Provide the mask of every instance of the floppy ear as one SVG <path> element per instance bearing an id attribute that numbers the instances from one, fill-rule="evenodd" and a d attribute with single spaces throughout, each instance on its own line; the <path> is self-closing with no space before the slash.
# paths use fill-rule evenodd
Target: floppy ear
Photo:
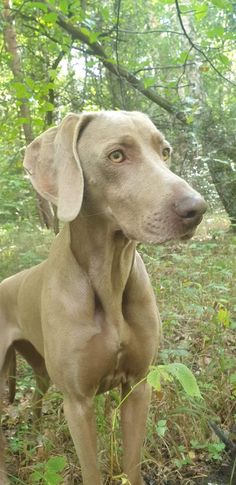
<path id="1" fill-rule="evenodd" d="M 27 147 L 23 164 L 35 189 L 46 199 L 58 206 L 58 219 L 65 221 L 71 221 L 76 218 L 80 210 L 82 204 L 84 184 L 83 175 L 77 151 L 77 142 L 81 128 L 85 126 L 86 122 L 91 119 L 91 115 L 87 114 L 81 115 L 69 114 L 64 119 L 57 128 L 51 128 L 38 137 Z"/>

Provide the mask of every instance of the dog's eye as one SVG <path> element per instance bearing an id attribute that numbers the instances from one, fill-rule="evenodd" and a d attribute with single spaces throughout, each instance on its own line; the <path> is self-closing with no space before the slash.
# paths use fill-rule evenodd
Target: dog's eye
<path id="1" fill-rule="evenodd" d="M 109 158 L 112 162 L 119 163 L 123 162 L 125 160 L 125 156 L 123 152 L 124 151 L 118 150 L 116 150 L 112 152 L 109 156 Z"/>
<path id="2" fill-rule="evenodd" d="M 168 160 L 168 159 L 170 155 L 170 149 L 168 148 L 164 148 L 162 152 L 163 158 L 164 161 Z"/>

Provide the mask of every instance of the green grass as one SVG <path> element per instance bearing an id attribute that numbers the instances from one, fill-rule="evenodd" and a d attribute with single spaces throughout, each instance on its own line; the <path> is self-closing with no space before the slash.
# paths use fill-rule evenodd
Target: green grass
<path id="1" fill-rule="evenodd" d="M 0 226 L 0 281 L 9 276 L 24 269 L 37 264 L 47 257 L 50 244 L 54 236 L 51 232 L 38 226 L 34 225 L 30 222 L 25 222 L 18 226 L 10 223 Z"/>
<path id="2" fill-rule="evenodd" d="M 184 396 L 183 391 L 171 385 L 165 386 L 162 395 L 154 397 L 150 419 L 150 441 L 146 447 L 157 461 L 159 466 L 158 476 L 161 483 L 170 475 L 180 479 L 180 483 L 184 483 L 185 474 L 195 476 L 205 471 L 206 462 L 223 457 L 208 424 L 208 420 L 213 420 L 226 430 L 232 429 L 236 419 L 236 394 L 235 375 L 236 363 L 235 359 L 236 341 L 235 337 L 236 329 L 236 304 L 235 281 L 236 265 L 235 252 L 236 238 L 222 232 L 211 240 L 202 241 L 194 240 L 185 245 L 170 245 L 157 248 L 144 248 L 143 256 L 151 276 L 163 322 L 164 343 L 160 355 L 160 360 L 165 363 L 175 361 L 183 362 L 192 370 L 197 378 L 200 389 L 204 398 L 203 402 L 191 401 Z M 155 430 L 156 424 L 161 420 L 165 421 L 165 434 L 161 438 Z M 153 440 L 153 447 L 149 446 Z"/>
<path id="3" fill-rule="evenodd" d="M 236 237 L 227 232 L 227 219 L 217 216 L 206 226 L 201 227 L 198 236 L 186 244 L 176 243 L 153 247 L 139 247 L 151 278 L 163 323 L 164 338 L 157 363 L 182 362 L 190 368 L 196 377 L 204 400 L 188 398 L 180 386 L 173 382 L 166 382 L 160 392 L 154 391 L 148 422 L 148 426 L 143 458 L 144 473 L 160 484 L 173 484 L 189 485 L 197 483 L 192 477 L 200 477 L 208 473 L 214 464 L 227 461 L 222 445 L 215 437 L 208 425 L 208 420 L 213 420 L 226 432 L 230 432 L 236 422 L 236 294 L 234 289 L 236 268 L 235 249 Z M 31 483 L 30 475 L 39 469 L 46 473 L 48 459 L 53 455 L 66 457 L 68 465 L 63 471 L 64 483 L 79 484 L 79 466 L 63 415 L 61 395 L 52 387 L 44 400 L 44 413 L 41 438 L 36 438 L 30 424 L 30 399 L 34 382 L 30 369 L 19 359 L 18 370 L 19 376 L 16 404 L 6 408 L 7 414 L 2 422 L 10 443 L 8 458 L 13 483 Z M 47 255 L 52 235 L 28 224 L 22 228 L 6 227 L 1 230 L 1 278 L 38 262 Z M 118 391 L 113 391 L 97 399 L 98 414 L 97 421 L 100 437 L 100 452 L 99 457 L 104 473 L 109 475 L 111 460 L 109 442 L 111 435 L 111 423 L 114 411 L 119 402 Z M 117 429 L 116 439 L 118 459 L 120 454 L 120 437 Z M 120 471 L 113 456 L 114 472 L 118 475 Z M 44 467 L 38 468 L 40 463 L 44 463 Z"/>

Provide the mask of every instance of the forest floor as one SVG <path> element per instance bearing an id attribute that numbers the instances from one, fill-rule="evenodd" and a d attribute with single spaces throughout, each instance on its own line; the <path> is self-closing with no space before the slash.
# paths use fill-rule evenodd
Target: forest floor
<path id="1" fill-rule="evenodd" d="M 195 238 L 185 244 L 175 243 L 152 247 L 139 246 L 153 285 L 163 323 L 164 340 L 157 363 L 180 362 L 188 366 L 196 377 L 203 399 L 190 398 L 176 382 L 164 382 L 161 391 L 154 391 L 149 416 L 143 458 L 143 472 L 148 485 L 236 485 L 236 460 L 233 448 L 227 447 L 208 424 L 212 421 L 233 446 L 236 441 L 236 295 L 235 288 L 236 258 L 235 254 L 236 238 L 227 231 L 227 220 L 220 215 L 210 217 L 204 222 Z M 61 394 L 52 386 L 44 398 L 41 432 L 37 435 L 33 432 L 30 404 L 35 381 L 28 366 L 19 357 L 17 368 L 18 379 L 15 403 L 9 406 L 5 401 L 5 414 L 2 420 L 4 432 L 8 441 L 7 462 L 12 484 L 34 484 L 56 485 L 61 483 L 71 485 L 81 483 L 79 466 L 64 417 Z M 3 228 L 0 233 L 1 279 L 26 267 L 37 263 L 46 256 L 52 235 L 27 224 L 22 229 L 9 225 Z M 116 453 L 111 454 L 110 440 L 111 436 L 111 422 L 120 399 L 118 390 L 97 398 L 97 424 L 99 432 L 99 459 L 108 483 L 119 484 L 121 446 L 118 422 L 115 437 Z M 128 482 L 121 475 L 123 485 Z"/>

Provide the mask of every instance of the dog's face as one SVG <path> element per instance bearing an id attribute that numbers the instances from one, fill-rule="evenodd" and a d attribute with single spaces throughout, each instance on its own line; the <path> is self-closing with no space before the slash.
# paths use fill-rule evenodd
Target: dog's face
<path id="1" fill-rule="evenodd" d="M 103 112 L 94 115 L 87 124 L 81 133 L 77 146 L 78 153 L 84 176 L 85 184 L 85 194 L 84 203 L 89 205 L 97 212 L 105 213 L 114 223 L 116 227 L 121 229 L 128 238 L 147 243 L 162 243 L 168 240 L 181 238 L 186 239 L 192 236 L 206 209 L 206 204 L 203 198 L 182 179 L 171 172 L 169 168 L 171 149 L 168 143 L 146 115 L 138 112 Z"/>
<path id="2" fill-rule="evenodd" d="M 24 161 L 24 165 L 36 190 L 44 197 L 58 206 L 58 217 L 65 221 L 73 221 L 77 216 L 81 208 L 91 214 L 103 213 L 112 222 L 115 229 L 121 229 L 128 238 L 142 242 L 161 243 L 171 239 L 191 237 L 202 216 L 206 209 L 206 204 L 203 198 L 182 179 L 172 173 L 168 167 L 171 149 L 169 145 L 147 116 L 138 112 L 111 112 L 75 114 L 68 115 L 57 128 L 51 128 L 34 140 L 27 148 Z"/>

